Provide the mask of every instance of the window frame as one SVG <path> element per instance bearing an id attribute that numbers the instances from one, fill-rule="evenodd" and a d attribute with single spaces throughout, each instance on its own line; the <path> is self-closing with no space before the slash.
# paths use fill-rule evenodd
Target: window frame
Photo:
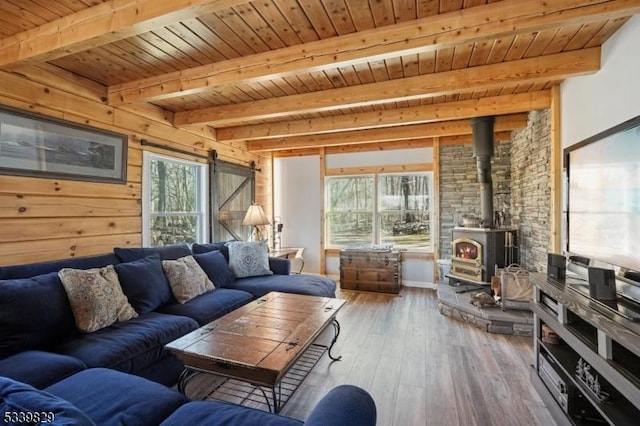
<path id="1" fill-rule="evenodd" d="M 196 243 L 205 243 L 208 241 L 209 229 L 209 223 L 208 219 L 209 215 L 208 164 L 186 159 L 163 155 L 148 151 L 143 151 L 142 202 L 142 240 L 143 246 L 151 247 L 151 227 L 152 217 L 162 217 L 194 215 L 197 219 Z M 198 171 L 196 175 L 196 212 L 165 212 L 161 214 L 152 214 L 151 209 L 151 165 L 153 160 L 158 160 L 188 166 L 196 166 Z"/>
<path id="2" fill-rule="evenodd" d="M 330 244 L 329 224 L 330 224 L 329 216 L 335 212 L 330 209 L 330 200 L 329 181 L 335 178 L 364 177 L 369 176 L 373 177 L 372 200 L 373 209 L 372 213 L 373 217 L 372 221 L 373 225 L 371 244 L 382 244 L 382 225 L 381 221 L 382 215 L 386 213 L 395 212 L 395 210 L 382 209 L 381 204 L 380 182 L 382 177 L 386 176 L 421 175 L 429 176 L 428 194 L 429 202 L 428 212 L 430 228 L 429 231 L 429 243 L 422 246 L 416 247 L 394 244 L 394 248 L 415 252 L 423 252 L 434 253 L 433 223 L 435 208 L 433 203 L 435 199 L 435 189 L 434 185 L 435 173 L 429 169 L 424 171 L 402 172 L 367 172 L 344 175 L 337 175 L 325 176 L 325 204 L 324 237 L 327 242 L 327 248 L 332 249 L 338 249 L 345 248 L 347 245 L 340 245 Z M 355 213 L 367 213 L 369 212 L 359 211 Z"/>

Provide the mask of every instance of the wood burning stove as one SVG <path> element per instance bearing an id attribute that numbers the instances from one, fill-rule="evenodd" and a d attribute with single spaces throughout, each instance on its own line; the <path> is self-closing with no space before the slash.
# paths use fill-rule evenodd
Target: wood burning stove
<path id="1" fill-rule="evenodd" d="M 503 268 L 518 261 L 517 242 L 517 231 L 512 229 L 495 229 L 457 227 L 453 229 L 452 256 L 452 265 L 449 277 L 452 282 L 463 281 L 478 284 L 490 284 L 492 278 L 495 274 L 496 267 Z"/>

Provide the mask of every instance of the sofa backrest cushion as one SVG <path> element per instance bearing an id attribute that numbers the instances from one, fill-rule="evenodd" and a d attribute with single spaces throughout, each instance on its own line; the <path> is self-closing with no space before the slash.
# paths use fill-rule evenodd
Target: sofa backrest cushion
<path id="1" fill-rule="evenodd" d="M 223 254 L 218 250 L 192 255 L 205 272 L 209 278 L 214 284 L 216 288 L 224 288 L 235 281 L 235 275 L 231 270 Z"/>
<path id="2" fill-rule="evenodd" d="M 230 241 L 226 241 L 202 244 L 198 243 L 193 244 L 192 248 L 193 254 L 199 254 L 208 252 L 213 251 L 220 251 L 228 262 L 229 258 L 228 244 L 234 240 Z"/>
<path id="3" fill-rule="evenodd" d="M 123 248 L 114 248 L 114 252 L 115 254 L 121 262 L 130 262 L 154 254 L 158 254 L 161 260 L 174 260 L 192 254 L 191 250 L 187 244 L 175 244 L 171 245 L 158 247 Z"/>
<path id="4" fill-rule="evenodd" d="M 10 355 L 27 350 L 42 348 L 55 343 L 77 334 L 73 314 L 64 288 L 56 272 L 27 278 L 0 281 L 0 358 L 4 358 Z"/>
<path id="5" fill-rule="evenodd" d="M 32 277 L 58 271 L 63 268 L 71 268 L 80 269 L 97 268 L 112 264 L 120 262 L 113 252 L 107 254 L 87 257 L 73 258 L 44 262 L 40 262 L 18 265 L 2 266 L 0 269 L 0 280 Z"/>
<path id="6" fill-rule="evenodd" d="M 174 300 L 168 281 L 163 271 L 159 255 L 158 253 L 133 261 L 116 264 L 115 268 L 120 280 L 120 284 L 124 293 L 136 311 L 141 314 L 152 311 L 159 307 L 169 303 Z"/>
<path id="7" fill-rule="evenodd" d="M 27 384 L 0 376 L 0 413 L 2 413 L 4 422 L 10 424 L 47 424 L 88 426 L 96 424 L 88 416 L 71 403 L 61 398 L 55 396 L 45 391 L 38 390 Z"/>

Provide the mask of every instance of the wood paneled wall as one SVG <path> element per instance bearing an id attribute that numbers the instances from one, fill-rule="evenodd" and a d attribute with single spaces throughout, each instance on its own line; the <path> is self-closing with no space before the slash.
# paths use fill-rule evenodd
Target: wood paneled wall
<path id="1" fill-rule="evenodd" d="M 127 184 L 112 184 L 0 175 L 0 265 L 6 265 L 93 255 L 109 252 L 116 246 L 141 246 L 142 148 L 139 140 L 145 139 L 164 145 L 171 145 L 191 152 L 203 154 L 214 148 L 221 159 L 247 165 L 254 160 L 261 172 L 257 174 L 257 200 L 270 211 L 272 192 L 272 169 L 271 154 L 262 156 L 247 152 L 245 143 L 218 143 L 211 128 L 205 127 L 174 128 L 171 124 L 171 113 L 148 106 L 141 107 L 115 108 L 105 105 L 106 93 L 104 87 L 50 66 L 46 65 L 5 72 L 0 70 L 0 104 L 128 135 Z M 168 151 L 151 149 L 156 152 L 188 158 Z"/>

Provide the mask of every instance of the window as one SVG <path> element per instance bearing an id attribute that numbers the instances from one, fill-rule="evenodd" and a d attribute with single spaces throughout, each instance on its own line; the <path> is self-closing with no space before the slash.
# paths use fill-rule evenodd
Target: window
<path id="1" fill-rule="evenodd" d="M 343 246 L 351 244 L 369 244 L 373 243 L 374 203 L 374 177 L 370 175 L 359 176 L 331 177 L 327 178 L 327 217 L 326 224 L 328 246 Z"/>
<path id="2" fill-rule="evenodd" d="M 206 165 L 194 162 L 167 157 L 145 152 L 143 164 L 144 168 L 143 187 L 144 191 L 143 202 L 143 243 L 147 246 L 160 246 L 179 243 L 206 242 Z"/>
<path id="3" fill-rule="evenodd" d="M 327 203 L 326 230 L 328 246 L 335 247 L 363 244 L 393 244 L 393 247 L 431 249 L 432 245 L 430 230 L 431 209 L 431 200 L 433 173 L 422 173 L 381 174 L 369 175 L 327 177 L 326 184 Z"/>

